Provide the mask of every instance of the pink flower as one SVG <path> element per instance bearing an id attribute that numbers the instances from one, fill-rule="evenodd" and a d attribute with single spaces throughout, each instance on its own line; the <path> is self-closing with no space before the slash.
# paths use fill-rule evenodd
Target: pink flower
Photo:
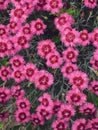
<path id="1" fill-rule="evenodd" d="M 59 119 L 55 120 L 52 124 L 52 126 L 53 130 L 63 130 L 67 129 L 68 125 L 68 124 L 64 119 L 60 120 L 62 119 Z"/>
<path id="2" fill-rule="evenodd" d="M 86 95 L 81 92 L 77 89 L 72 89 L 74 90 L 70 90 L 67 92 L 66 99 L 68 102 L 68 103 L 72 104 L 76 106 L 79 106 L 86 102 L 87 98 L 86 100 Z"/>
<path id="3" fill-rule="evenodd" d="M 98 47 L 98 28 L 95 28 L 93 32 L 90 34 L 91 38 L 91 40 L 93 44 L 97 49 Z"/>
<path id="4" fill-rule="evenodd" d="M 41 124 L 39 125 L 44 125 L 44 120 L 42 116 L 36 114 L 32 114 L 31 117 L 31 119 L 33 123 L 35 126 Z"/>
<path id="5" fill-rule="evenodd" d="M 69 46 L 76 46 L 76 45 L 78 42 L 78 35 L 79 35 L 78 31 L 74 30 L 76 29 L 69 30 L 67 29 L 62 32 L 61 33 L 61 40 L 64 44 L 64 45 L 68 47 Z"/>
<path id="6" fill-rule="evenodd" d="M 6 87 L 0 87 L 0 103 L 6 103 L 11 97 L 11 93 L 10 89 L 9 89 Z"/>
<path id="7" fill-rule="evenodd" d="M 38 71 L 37 67 L 32 63 L 27 63 L 24 67 L 24 71 L 26 79 L 31 80 L 29 81 L 34 82 L 35 75 Z"/>
<path id="8" fill-rule="evenodd" d="M 87 88 L 89 79 L 88 78 L 87 74 L 81 71 L 74 71 L 74 72 L 70 74 L 70 77 L 69 82 L 72 86 L 72 88 L 77 88 L 81 90 L 83 90 Z"/>
<path id="9" fill-rule="evenodd" d="M 50 94 L 46 93 L 45 93 L 41 96 L 40 96 L 38 100 L 41 104 L 42 105 L 45 107 L 49 107 L 52 108 L 53 106 L 53 101 Z"/>
<path id="10" fill-rule="evenodd" d="M 32 21 L 31 24 L 31 31 L 34 32 L 32 33 L 37 35 L 44 34 L 44 30 L 45 30 L 47 26 L 44 24 L 43 20 L 40 19 L 40 18 L 36 18 L 38 19 Z"/>
<path id="11" fill-rule="evenodd" d="M 81 114 L 82 113 L 87 116 L 91 116 L 95 111 L 96 110 L 94 104 L 87 102 L 81 106 L 80 106 L 79 110 Z"/>
<path id="12" fill-rule="evenodd" d="M 52 13 L 54 14 L 59 12 L 63 6 L 62 0 L 47 0 L 47 2 L 46 9 Z"/>
<path id="13" fill-rule="evenodd" d="M 70 27 L 72 23 L 73 25 L 74 21 L 74 18 L 70 15 L 66 13 L 62 13 L 64 14 L 60 14 L 60 16 L 55 18 L 54 23 L 57 29 L 62 32 L 62 30 L 63 32 L 65 27 Z"/>
<path id="14" fill-rule="evenodd" d="M 51 119 L 53 112 L 51 108 L 49 107 L 46 109 L 47 108 L 42 105 L 41 105 L 37 107 L 36 111 L 38 116 L 40 116 L 44 119 L 48 120 Z"/>
<path id="15" fill-rule="evenodd" d="M 97 5 L 97 0 L 84 0 L 84 5 L 89 8 L 94 9 Z"/>
<path id="16" fill-rule="evenodd" d="M 14 86 L 12 86 L 11 91 L 11 95 L 15 97 L 16 99 L 23 98 L 25 95 L 25 91 L 21 89 L 22 88 L 18 85 Z"/>
<path id="17" fill-rule="evenodd" d="M 16 22 L 20 22 L 21 23 L 25 21 L 27 17 L 28 13 L 27 15 L 27 11 L 26 8 L 22 7 L 21 7 L 19 4 L 16 8 L 12 9 L 10 14 L 11 20 L 14 20 Z"/>
<path id="18" fill-rule="evenodd" d="M 11 0 L 1 0 L 0 3 L 0 10 L 2 10 L 6 9 L 10 1 Z"/>
<path id="19" fill-rule="evenodd" d="M 21 68 L 13 70 L 11 76 L 15 81 L 15 82 L 19 83 L 25 80 L 25 76 L 23 70 L 23 68 Z"/>
<path id="20" fill-rule="evenodd" d="M 83 118 L 79 118 L 81 119 L 77 119 L 73 122 L 72 129 L 73 130 L 86 130 L 86 120 Z"/>
<path id="21" fill-rule="evenodd" d="M 98 81 L 95 80 L 91 82 L 88 88 L 89 90 L 98 96 Z"/>
<path id="22" fill-rule="evenodd" d="M 77 70 L 78 70 L 78 66 L 75 64 L 73 64 L 69 62 L 67 62 L 67 64 L 66 62 L 62 68 L 61 67 L 61 71 L 62 73 L 64 78 L 66 78 L 70 79 L 70 74 Z"/>
<path id="23" fill-rule="evenodd" d="M 35 87 L 41 89 L 39 90 L 43 90 L 43 91 L 47 89 L 53 84 L 54 80 L 54 79 L 53 75 L 48 72 L 44 70 L 40 70 L 42 71 L 38 71 L 35 76 L 34 81 L 35 79 L 34 83 L 35 81 Z"/>
<path id="24" fill-rule="evenodd" d="M 24 56 L 16 55 L 12 57 L 9 62 L 12 66 L 13 69 L 15 69 L 23 67 L 25 63 L 25 61 L 23 57 Z"/>
<path id="25" fill-rule="evenodd" d="M 98 130 L 98 118 L 94 118 L 94 119 L 88 121 L 87 128 L 91 130 Z"/>
<path id="26" fill-rule="evenodd" d="M 0 24 L 0 37 L 3 38 L 7 36 L 8 34 L 9 36 L 8 29 L 6 27 L 6 25 L 4 25 Z"/>
<path id="27" fill-rule="evenodd" d="M 61 106 L 62 102 L 59 100 L 54 100 L 53 104 L 54 102 L 53 110 L 53 114 L 57 116 Z"/>
<path id="28" fill-rule="evenodd" d="M 36 8 L 38 11 L 41 10 L 46 10 L 47 8 L 46 9 L 47 1 L 48 0 L 38 0 L 38 2 L 36 6 Z"/>
<path id="29" fill-rule="evenodd" d="M 9 116 L 8 112 L 3 112 L 1 113 L 0 114 L 0 122 L 4 121 L 7 117 L 8 119 L 8 114 Z"/>
<path id="30" fill-rule="evenodd" d="M 0 69 L 0 77 L 3 81 L 7 80 L 11 78 L 11 74 L 12 72 L 11 68 L 6 66 L 2 66 Z"/>
<path id="31" fill-rule="evenodd" d="M 15 113 L 15 117 L 17 122 L 20 123 L 26 123 L 30 121 L 30 112 L 26 110 L 20 109 L 18 109 Z"/>
<path id="32" fill-rule="evenodd" d="M 52 67 L 52 69 L 55 69 L 60 67 L 63 61 L 63 60 L 58 51 L 57 52 L 56 50 L 52 52 L 47 55 L 46 58 L 47 62 L 46 60 L 46 64 L 48 67 Z"/>
<path id="33" fill-rule="evenodd" d="M 73 115 L 74 117 L 75 115 L 75 110 L 71 105 L 67 104 L 62 104 L 59 111 L 57 115 L 58 118 L 62 119 L 63 118 L 67 121 L 69 121 Z"/>
<path id="34" fill-rule="evenodd" d="M 78 50 L 73 49 L 75 48 L 69 47 L 65 50 L 64 50 L 62 54 L 63 54 L 63 59 L 67 62 L 76 62 L 77 61 L 78 53 L 79 53 Z"/>
<path id="35" fill-rule="evenodd" d="M 22 99 L 18 99 L 17 98 L 16 103 L 18 109 L 26 110 L 30 110 L 31 105 L 29 100 L 26 98 L 20 98 Z"/>
<path id="36" fill-rule="evenodd" d="M 38 43 L 37 47 L 37 51 L 41 58 L 46 58 L 46 57 L 50 52 L 54 51 L 55 47 L 55 43 L 53 42 L 49 39 L 45 40 L 43 40 Z"/>
<path id="37" fill-rule="evenodd" d="M 84 46 L 88 45 L 89 43 L 90 45 L 90 35 L 89 35 L 87 30 L 81 30 L 83 31 L 79 32 L 79 37 L 78 41 L 79 39 L 78 43 Z"/>

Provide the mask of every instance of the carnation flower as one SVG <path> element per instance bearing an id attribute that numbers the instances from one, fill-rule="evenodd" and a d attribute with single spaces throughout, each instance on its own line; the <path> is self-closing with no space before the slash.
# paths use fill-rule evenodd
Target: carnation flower
<path id="1" fill-rule="evenodd" d="M 63 61 L 63 60 L 59 53 L 55 50 L 56 51 L 54 51 L 50 53 L 46 56 L 46 61 L 47 59 L 46 64 L 47 66 L 52 68 L 53 69 L 59 68 L 61 65 Z"/>
<path id="2" fill-rule="evenodd" d="M 35 84 L 35 87 L 40 89 L 41 90 L 45 90 L 49 88 L 53 83 L 54 82 L 54 78 L 53 75 L 48 72 L 44 70 L 41 70 L 37 72 L 34 79 L 35 81 L 34 80 Z"/>
<path id="3" fill-rule="evenodd" d="M 40 125 L 44 125 L 44 120 L 42 116 L 36 114 L 32 114 L 31 117 L 31 119 L 34 125 L 36 126 L 40 124 Z"/>
<path id="4" fill-rule="evenodd" d="M 78 50 L 73 49 L 75 48 L 69 47 L 67 49 L 62 52 L 63 56 L 63 59 L 67 62 L 76 62 L 77 60 L 78 54 Z"/>
<path id="5" fill-rule="evenodd" d="M 70 77 L 69 82 L 72 86 L 72 88 L 77 88 L 81 90 L 83 90 L 87 88 L 89 79 L 88 78 L 87 74 L 81 71 L 74 71 L 74 72 L 70 74 Z"/>
<path id="6" fill-rule="evenodd" d="M 98 47 L 98 28 L 95 28 L 93 32 L 90 34 L 91 38 L 91 40 L 93 44 L 97 49 Z"/>
<path id="7" fill-rule="evenodd" d="M 8 119 L 8 114 L 9 116 L 8 112 L 3 112 L 1 113 L 0 114 L 0 122 L 4 121 L 7 117 Z"/>
<path id="8" fill-rule="evenodd" d="M 98 81 L 95 80 L 91 82 L 88 88 L 89 90 L 98 96 Z"/>
<path id="9" fill-rule="evenodd" d="M 72 26 L 70 25 L 74 23 L 74 18 L 70 15 L 67 13 L 62 13 L 64 14 L 60 14 L 60 16 L 55 18 L 54 23 L 57 29 L 62 32 L 64 31 L 64 28 Z"/>
<path id="10" fill-rule="evenodd" d="M 4 25 L 0 24 L 0 37 L 3 38 L 7 36 L 8 34 L 9 36 L 8 29 L 6 27 L 6 25 Z"/>
<path id="11" fill-rule="evenodd" d="M 23 57 L 24 56 L 16 55 L 12 57 L 9 62 L 11 65 L 13 69 L 15 69 L 23 67 L 25 63 L 25 61 Z"/>
<path id="12" fill-rule="evenodd" d="M 53 130 L 63 130 L 67 129 L 68 125 L 68 124 L 64 119 L 60 120 L 62 119 L 59 119 L 55 120 L 52 124 L 52 126 Z"/>
<path id="13" fill-rule="evenodd" d="M 30 110 L 31 105 L 29 100 L 26 98 L 22 98 L 17 100 L 16 99 L 16 104 L 18 109 L 26 110 Z"/>
<path id="14" fill-rule="evenodd" d="M 16 99 L 20 99 L 18 98 L 22 99 L 25 95 L 25 91 L 21 89 L 22 88 L 18 85 L 14 86 L 12 86 L 11 91 L 11 95 L 15 97 Z"/>
<path id="15" fill-rule="evenodd" d="M 68 102 L 68 103 L 72 104 L 76 106 L 79 106 L 86 102 L 87 98 L 86 100 L 86 95 L 81 92 L 77 89 L 72 89 L 74 90 L 70 90 L 67 92 L 66 99 Z"/>
<path id="16" fill-rule="evenodd" d="M 24 72 L 26 79 L 30 80 L 28 81 L 34 82 L 35 80 L 34 81 L 35 75 L 38 71 L 37 67 L 32 63 L 27 63 L 24 68 Z"/>
<path id="17" fill-rule="evenodd" d="M 98 60 L 97 55 L 98 57 L 98 51 L 97 53 L 98 50 L 98 49 L 97 49 L 92 57 L 91 56 L 90 62 L 92 66 L 92 68 L 95 68 L 93 69 L 98 70 Z"/>
<path id="18" fill-rule="evenodd" d="M 44 24 L 43 20 L 40 19 L 40 18 L 36 18 L 38 19 L 32 21 L 31 24 L 31 31 L 34 32 L 32 33 L 37 35 L 44 34 L 44 30 L 45 30 L 47 26 Z"/>
<path id="19" fill-rule="evenodd" d="M 62 68 L 61 67 L 61 71 L 62 73 L 64 78 L 66 78 L 70 79 L 70 74 L 77 70 L 78 70 L 78 66 L 75 64 L 73 64 L 69 62 L 67 64 L 66 62 Z"/>
<path id="20" fill-rule="evenodd" d="M 37 107 L 36 111 L 38 116 L 40 116 L 44 119 L 48 120 L 51 119 L 53 112 L 51 108 L 49 107 L 47 108 L 42 105 L 41 105 Z"/>
<path id="21" fill-rule="evenodd" d="M 10 0 L 1 0 L 0 3 L 0 10 L 5 10 L 10 2 Z"/>
<path id="22" fill-rule="evenodd" d="M 53 13 L 54 14 L 59 12 L 63 6 L 62 0 L 47 0 L 47 5 L 46 6 L 47 10 Z"/>
<path id="23" fill-rule="evenodd" d="M 78 119 L 74 121 L 72 126 L 72 130 L 86 130 L 86 120 L 83 118 L 79 118 L 81 119 Z"/>
<path id="24" fill-rule="evenodd" d="M 53 114 L 57 116 L 61 106 L 62 102 L 59 100 L 54 100 L 53 103 L 54 103 L 53 110 Z"/>
<path id="25" fill-rule="evenodd" d="M 46 10 L 47 8 L 46 9 L 47 1 L 48 0 L 38 0 L 38 2 L 36 6 L 36 8 L 38 11 L 41 10 Z"/>
<path id="26" fill-rule="evenodd" d="M 0 77 L 3 81 L 7 80 L 11 78 L 11 73 L 12 71 L 9 66 L 2 66 L 0 69 Z"/>
<path id="27" fill-rule="evenodd" d="M 84 5 L 89 8 L 94 9 L 97 5 L 97 0 L 84 0 Z"/>
<path id="28" fill-rule="evenodd" d="M 81 106 L 80 106 L 79 110 L 81 114 L 82 113 L 87 116 L 91 116 L 95 111 L 96 110 L 94 104 L 88 102 L 86 103 Z"/>
<path id="29" fill-rule="evenodd" d="M 38 54 L 39 54 L 41 58 L 46 58 L 47 55 L 53 51 L 54 51 L 55 47 L 55 43 L 53 42 L 49 39 L 45 40 L 43 40 L 38 43 L 37 48 Z"/>
<path id="30" fill-rule="evenodd" d="M 30 112 L 26 110 L 20 109 L 18 109 L 15 113 L 15 117 L 17 122 L 20 123 L 26 123 L 30 121 Z"/>
<path id="31" fill-rule="evenodd" d="M 71 105 L 67 104 L 62 104 L 59 111 L 57 115 L 58 118 L 62 119 L 63 118 L 67 121 L 68 121 L 72 118 L 71 117 L 75 115 L 75 110 Z"/>
<path id="32" fill-rule="evenodd" d="M 87 128 L 91 130 L 97 130 L 98 128 L 98 118 L 94 118 L 94 119 L 88 121 Z"/>
<path id="33" fill-rule="evenodd" d="M 11 93 L 10 89 L 9 89 L 6 87 L 0 87 L 0 103 L 6 103 L 11 97 Z"/>
<path id="34" fill-rule="evenodd" d="M 79 35 L 78 31 L 74 30 L 76 29 L 68 30 L 69 29 L 65 30 L 62 32 L 61 33 L 61 40 L 64 44 L 66 47 L 72 46 L 76 46 L 76 45 L 78 42 L 78 35 Z"/>
<path id="35" fill-rule="evenodd" d="M 41 96 L 40 96 L 38 100 L 41 104 L 42 105 L 45 107 L 49 107 L 52 108 L 53 106 L 53 101 L 50 94 L 46 93 L 45 93 Z"/>

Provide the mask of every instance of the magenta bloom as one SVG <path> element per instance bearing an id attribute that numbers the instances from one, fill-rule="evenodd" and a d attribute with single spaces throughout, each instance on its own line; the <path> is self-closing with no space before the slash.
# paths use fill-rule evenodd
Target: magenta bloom
<path id="1" fill-rule="evenodd" d="M 19 68 L 21 69 L 16 69 L 12 71 L 11 78 L 12 78 L 16 81 L 15 82 L 19 83 L 25 80 L 25 76 L 23 70 L 23 68 Z"/>
<path id="2" fill-rule="evenodd" d="M 30 110 L 31 105 L 29 100 L 26 98 L 20 98 L 22 99 L 17 99 L 16 102 L 17 108 L 20 109 L 26 110 Z"/>
<path id="3" fill-rule="evenodd" d="M 63 6 L 62 0 L 47 0 L 46 10 L 47 9 L 49 11 L 54 14 L 60 11 Z"/>
<path id="4" fill-rule="evenodd" d="M 86 103 L 81 106 L 80 106 L 79 110 L 81 114 L 82 113 L 87 116 L 88 116 L 92 115 L 95 111 L 96 110 L 94 104 L 88 102 Z"/>
<path id="5" fill-rule="evenodd" d="M 76 45 L 78 42 L 78 35 L 79 35 L 78 31 L 77 31 L 74 29 L 71 30 L 67 29 L 62 32 L 61 33 L 61 40 L 64 44 L 66 47 L 72 46 L 70 47 L 75 46 L 76 46 Z"/>
<path id="6" fill-rule="evenodd" d="M 11 68 L 6 66 L 2 66 L 0 69 L 0 77 L 3 81 L 7 80 L 11 78 L 11 74 L 12 72 Z"/>
<path id="7" fill-rule="evenodd" d="M 34 32 L 32 33 L 37 35 L 44 34 L 44 30 L 45 30 L 47 26 L 44 24 L 43 20 L 42 20 L 39 18 L 37 18 L 37 19 L 31 22 L 31 31 Z"/>
<path id="8" fill-rule="evenodd" d="M 80 119 L 75 120 L 72 126 L 72 130 L 86 130 L 86 120 L 84 118 L 80 118 Z"/>
<path id="9" fill-rule="evenodd" d="M 52 108 L 53 106 L 53 101 L 50 94 L 46 93 L 45 93 L 41 96 L 40 96 L 38 100 L 41 104 L 42 105 L 45 107 L 49 107 Z"/>
<path id="10" fill-rule="evenodd" d="M 58 51 L 56 51 L 56 50 L 52 52 L 47 55 L 46 58 L 47 59 L 46 64 L 47 66 L 52 68 L 53 69 L 59 68 L 61 65 L 63 61 L 63 60 Z"/>
<path id="11" fill-rule="evenodd" d="M 98 81 L 95 80 L 91 82 L 88 88 L 89 90 L 98 96 Z"/>
<path id="12" fill-rule="evenodd" d="M 79 106 L 86 102 L 87 98 L 86 99 L 86 95 L 81 92 L 79 91 L 81 90 L 75 89 L 71 90 L 70 90 L 67 92 L 66 99 L 68 102 L 68 103 L 72 104 L 76 106 Z"/>
<path id="13" fill-rule="evenodd" d="M 11 95 L 15 97 L 16 99 L 20 99 L 18 98 L 22 99 L 25 95 L 25 91 L 21 89 L 22 88 L 18 85 L 14 86 L 12 86 L 11 91 Z"/>
<path id="14" fill-rule="evenodd" d="M 36 114 L 32 114 L 31 117 L 31 119 L 34 125 L 36 126 L 40 124 L 40 125 L 44 125 L 44 120 L 42 116 Z"/>
<path id="15" fill-rule="evenodd" d="M 70 25 L 74 23 L 74 18 L 70 15 L 66 13 L 62 13 L 64 14 L 60 14 L 60 16 L 55 18 L 54 23 L 57 29 L 62 32 L 64 31 L 64 28 L 72 26 Z"/>
<path id="16" fill-rule="evenodd" d="M 0 38 L 4 38 L 9 35 L 8 30 L 6 26 L 7 25 L 4 25 L 0 24 Z"/>
<path id="17" fill-rule="evenodd" d="M 97 0 L 84 0 L 84 5 L 89 8 L 94 9 L 97 5 Z"/>
<path id="18" fill-rule="evenodd" d="M 23 57 L 24 56 L 18 55 L 16 55 L 12 57 L 9 62 L 12 66 L 13 69 L 15 69 L 23 67 L 25 65 L 25 61 Z"/>
<path id="19" fill-rule="evenodd" d="M 43 10 L 47 10 L 46 6 L 47 4 L 47 0 L 38 0 L 38 2 L 36 6 L 36 8 L 38 11 Z"/>
<path id="20" fill-rule="evenodd" d="M 54 51 L 55 47 L 55 43 L 53 42 L 49 39 L 45 40 L 43 40 L 38 43 L 37 50 L 38 53 L 41 58 L 46 58 L 47 55 L 53 51 Z"/>
<path id="21" fill-rule="evenodd" d="M 10 2 L 10 0 L 1 0 L 0 3 L 0 10 L 5 10 Z"/>
<path id="22" fill-rule="evenodd" d="M 66 62 L 62 68 L 61 67 L 61 71 L 62 73 L 64 78 L 66 78 L 70 79 L 70 74 L 77 70 L 78 70 L 78 66 L 75 64 L 73 64 L 69 62 L 67 64 Z"/>
<path id="23" fill-rule="evenodd" d="M 44 91 L 45 90 L 49 88 L 53 83 L 54 82 L 54 78 L 53 75 L 48 72 L 44 70 L 41 70 L 37 72 L 34 79 L 35 81 L 34 80 L 35 84 L 35 87 L 39 89 Z"/>
<path id="24" fill-rule="evenodd" d="M 73 49 L 75 48 L 69 47 L 67 49 L 62 52 L 63 56 L 63 59 L 67 62 L 76 62 L 77 61 L 78 53 L 79 53 L 78 50 Z"/>
<path id="25" fill-rule="evenodd" d="M 8 119 L 8 114 L 9 116 L 8 112 L 4 112 L 0 113 L 0 120 L 1 122 L 5 120 L 7 117 Z"/>
<path id="26" fill-rule="evenodd" d="M 53 130 L 63 130 L 67 129 L 68 125 L 68 124 L 64 119 L 60 120 L 62 119 L 59 119 L 55 120 L 52 124 L 52 126 Z"/>
<path id="27" fill-rule="evenodd" d="M 72 118 L 71 117 L 75 115 L 75 110 L 71 105 L 67 104 L 62 104 L 59 111 L 57 115 L 57 117 L 61 119 L 66 119 L 64 120 L 68 121 Z"/>
<path id="28" fill-rule="evenodd" d="M 83 90 L 87 88 L 88 86 L 88 82 L 89 80 L 87 74 L 81 71 L 74 71 L 74 72 L 70 74 L 70 77 L 69 82 L 72 86 L 72 88 L 77 88 L 81 90 Z"/>
<path id="29" fill-rule="evenodd" d="M 45 107 L 42 105 L 41 105 L 37 107 L 36 111 L 38 115 L 39 116 L 40 116 L 44 119 L 48 120 L 51 119 L 53 112 L 51 108 L 49 107 Z"/>
<path id="30" fill-rule="evenodd" d="M 59 100 L 54 100 L 53 103 L 54 103 L 53 110 L 53 114 L 57 116 L 61 106 L 62 102 Z"/>
<path id="31" fill-rule="evenodd" d="M 26 110 L 20 109 L 18 109 L 15 113 L 15 117 L 17 122 L 20 123 L 26 123 L 30 121 L 30 112 Z"/>
<path id="32" fill-rule="evenodd" d="M 24 71 L 26 79 L 30 80 L 32 82 L 36 81 L 34 80 L 35 76 L 35 75 L 38 71 L 37 67 L 32 63 L 27 63 L 24 68 Z"/>
<path id="33" fill-rule="evenodd" d="M 98 130 L 98 118 L 95 118 L 91 120 L 90 119 L 87 125 L 87 128 L 91 130 Z"/>
<path id="34" fill-rule="evenodd" d="M 93 44 L 97 49 L 98 47 L 98 28 L 95 28 L 93 32 L 92 32 L 90 36 L 91 36 L 91 40 Z"/>
<path id="35" fill-rule="evenodd" d="M 0 103 L 6 103 L 11 97 L 11 93 L 10 89 L 9 89 L 6 87 L 0 87 Z"/>

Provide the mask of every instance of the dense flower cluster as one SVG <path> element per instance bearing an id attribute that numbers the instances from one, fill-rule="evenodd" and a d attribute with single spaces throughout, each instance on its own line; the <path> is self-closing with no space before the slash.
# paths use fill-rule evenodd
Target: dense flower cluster
<path id="1" fill-rule="evenodd" d="M 63 0 L 4 0 L 0 0 L 0 9 L 1 11 L 6 9 L 10 3 L 14 6 L 9 13 L 10 19 L 9 23 L 6 25 L 0 24 L 0 58 L 3 59 L 7 57 L 9 58 L 8 65 L 4 65 L 0 67 L 0 80 L 5 83 L 6 81 L 13 80 L 16 84 L 11 87 L 4 85 L 0 85 L 0 104 L 5 105 L 11 98 L 15 98 L 15 104 L 17 107 L 14 116 L 18 123 L 27 123 L 32 120 L 33 125 L 37 126 L 38 125 L 44 125 L 46 120 L 49 120 L 55 117 L 51 125 L 54 130 L 67 130 L 70 126 L 72 130 L 98 130 L 98 123 L 97 110 L 96 106 L 92 103 L 88 101 L 88 96 L 85 91 L 85 90 L 89 91 L 97 96 L 98 96 L 98 81 L 96 80 L 90 81 L 89 76 L 86 72 L 83 72 L 78 66 L 77 61 L 79 54 L 79 50 L 75 47 L 78 45 L 85 47 L 88 45 L 92 44 L 96 49 L 92 56 L 90 60 L 90 64 L 93 69 L 97 71 L 98 69 L 98 29 L 97 27 L 91 32 L 85 29 L 81 30 L 74 28 L 75 21 L 74 17 L 69 14 L 65 12 L 60 12 L 64 5 Z M 38 18 L 31 21 L 27 24 L 27 19 L 29 15 L 35 11 L 35 10 L 40 11 L 46 11 L 55 16 L 53 21 L 55 28 L 59 33 L 60 39 L 60 44 L 63 44 L 64 48 L 62 52 L 58 51 L 56 44 L 53 40 L 49 38 L 45 39 L 41 39 L 37 44 L 36 50 L 38 55 L 41 59 L 45 61 L 46 68 L 42 69 L 39 69 L 36 64 L 31 61 L 26 61 L 24 56 L 19 53 L 23 50 L 29 49 L 31 47 L 30 40 L 36 36 L 44 35 L 46 30 L 49 25 L 45 23 L 45 22 L 42 18 Z M 69 85 L 71 86 L 64 95 L 64 102 L 59 99 L 54 99 L 51 93 L 45 91 L 51 89 L 55 81 L 55 70 L 59 69 L 64 79 L 68 81 Z M 26 79 L 29 83 L 34 84 L 35 88 L 40 90 L 45 93 L 38 98 L 39 104 L 36 109 L 35 112 L 31 113 L 32 104 L 26 94 L 26 91 L 22 88 L 21 83 L 26 81 Z M 92 9 L 96 8 L 97 4 L 97 0 L 84 0 L 83 3 L 85 7 Z M 2 112 L 0 115 L 0 121 L 1 121 L 8 117 L 8 112 Z M 52 69 L 54 73 L 48 72 L 47 68 Z M 76 118 L 79 113 L 80 117 Z M 71 126 L 70 122 L 71 120 Z"/>

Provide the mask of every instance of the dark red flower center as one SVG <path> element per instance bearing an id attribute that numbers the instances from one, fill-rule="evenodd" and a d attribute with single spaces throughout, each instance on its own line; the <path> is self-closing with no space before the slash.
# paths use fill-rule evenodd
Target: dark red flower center
<path id="1" fill-rule="evenodd" d="M 7 50 L 7 44 L 3 42 L 0 42 L 0 52 L 6 52 Z"/>
<path id="2" fill-rule="evenodd" d="M 22 74 L 18 69 L 17 72 L 16 70 L 14 74 L 16 78 L 20 78 Z"/>
<path id="3" fill-rule="evenodd" d="M 41 22 L 37 22 L 35 25 L 36 30 L 40 31 L 41 30 L 43 29 L 43 26 Z"/>
<path id="4" fill-rule="evenodd" d="M 92 113 L 92 109 L 88 108 L 84 109 L 85 116 L 86 115 L 88 115 Z"/>
<path id="5" fill-rule="evenodd" d="M 98 122 L 94 122 L 92 125 L 92 128 L 96 130 L 98 130 Z"/>
<path id="6" fill-rule="evenodd" d="M 49 113 L 44 109 L 43 108 L 40 112 L 41 115 L 44 116 L 44 117 L 49 115 Z"/>
<path id="7" fill-rule="evenodd" d="M 63 122 L 59 122 L 56 127 L 57 129 L 58 130 L 65 130 L 65 127 Z"/>
<path id="8" fill-rule="evenodd" d="M 96 0 L 89 0 L 89 1 L 92 5 L 95 1 Z"/>
<path id="9" fill-rule="evenodd" d="M 26 119 L 26 114 L 23 112 L 22 111 L 19 115 L 20 120 L 22 120 Z"/>
<path id="10" fill-rule="evenodd" d="M 5 99 L 7 95 L 3 92 L 0 92 L 0 98 L 4 99 L 4 97 Z"/>
<path id="11" fill-rule="evenodd" d="M 19 18 L 21 18 L 23 16 L 24 12 L 22 9 L 17 9 L 14 11 L 14 15 Z"/>
<path id="12" fill-rule="evenodd" d="M 73 79 L 73 83 L 77 86 L 81 86 L 84 82 L 83 78 L 80 76 L 78 77 L 74 77 Z"/>
<path id="13" fill-rule="evenodd" d="M 27 106 L 25 102 L 21 102 L 20 105 L 21 108 L 26 108 Z"/>
<path id="14" fill-rule="evenodd" d="M 20 60 L 16 59 L 13 61 L 13 65 L 17 67 L 19 67 L 21 64 Z"/>
<path id="15" fill-rule="evenodd" d="M 40 122 L 41 121 L 37 118 L 34 118 L 33 120 L 35 124 L 39 124 Z"/>
<path id="16" fill-rule="evenodd" d="M 29 67 L 26 71 L 27 76 L 33 76 L 34 74 L 34 69 L 30 68 Z"/>
<path id="17" fill-rule="evenodd" d="M 85 130 L 85 124 L 81 123 L 77 126 L 77 130 Z"/>
<path id="18" fill-rule="evenodd" d="M 51 46 L 49 45 L 43 45 L 42 48 L 42 50 L 46 56 L 50 51 L 51 53 Z"/>
<path id="19" fill-rule="evenodd" d="M 0 0 L 0 4 L 5 4 L 3 3 L 7 0 Z"/>
<path id="20" fill-rule="evenodd" d="M 13 21 L 11 22 L 10 23 L 10 28 L 14 29 L 17 25 L 17 23 Z"/>
<path id="21" fill-rule="evenodd" d="M 18 39 L 18 44 L 22 46 L 24 46 L 27 42 L 27 40 L 25 36 L 20 36 Z"/>
<path id="22" fill-rule="evenodd" d="M 45 76 L 41 76 L 39 79 L 39 83 L 42 85 L 47 85 L 47 84 L 49 80 L 49 78 L 48 77 L 44 75 Z"/>
<path id="23" fill-rule="evenodd" d="M 62 25 L 66 24 L 66 17 L 60 17 L 58 21 L 59 24 Z"/>
<path id="24" fill-rule="evenodd" d="M 94 85 L 93 88 L 94 91 L 98 91 L 98 85 Z"/>
<path id="25" fill-rule="evenodd" d="M 80 38 L 84 41 L 88 40 L 88 34 L 83 32 L 81 33 L 80 34 Z"/>
<path id="26" fill-rule="evenodd" d="M 75 56 L 74 52 L 73 51 L 69 51 L 66 56 L 68 59 L 72 60 Z"/>
<path id="27" fill-rule="evenodd" d="M 0 28 L 0 36 L 4 35 L 5 33 L 6 35 L 6 32 L 4 28 Z"/>
<path id="28" fill-rule="evenodd" d="M 80 97 L 79 95 L 75 94 L 74 94 L 71 96 L 71 100 L 74 102 L 79 102 L 81 98 Z"/>
<path id="29" fill-rule="evenodd" d="M 57 8 L 58 8 L 59 2 L 58 0 L 51 0 L 50 3 L 50 7 L 54 9 Z"/>
<path id="30" fill-rule="evenodd" d="M 69 42 L 73 42 L 75 38 L 75 36 L 72 32 L 68 32 L 66 35 L 66 41 Z"/>
<path id="31" fill-rule="evenodd" d="M 56 55 L 52 55 L 52 57 L 51 55 L 49 59 L 52 64 L 54 64 L 58 62 L 58 56 Z"/>
<path id="32" fill-rule="evenodd" d="M 39 1 L 37 5 L 41 7 L 45 6 L 47 4 L 46 1 L 47 0 L 39 0 Z"/>
<path id="33" fill-rule="evenodd" d="M 55 105 L 53 108 L 54 113 L 57 114 L 58 110 L 59 112 L 60 106 L 61 105 Z"/>
<path id="34" fill-rule="evenodd" d="M 2 76 L 6 77 L 9 73 L 9 71 L 5 69 L 1 71 Z"/>
<path id="35" fill-rule="evenodd" d="M 65 109 L 62 113 L 62 116 L 65 118 L 69 118 L 71 115 L 71 111 L 66 109 L 66 111 Z"/>
<path id="36" fill-rule="evenodd" d="M 67 74 L 69 74 L 73 72 L 74 70 L 72 66 L 68 66 L 65 71 L 66 71 Z"/>
<path id="37" fill-rule="evenodd" d="M 95 66 L 98 67 L 98 60 L 95 60 Z"/>
<path id="38" fill-rule="evenodd" d="M 44 98 L 43 97 L 42 104 L 42 105 L 47 106 L 49 105 L 49 103 L 48 99 Z"/>
<path id="39" fill-rule="evenodd" d="M 26 34 L 30 34 L 31 32 L 30 28 L 28 27 L 24 27 L 23 29 L 23 33 Z"/>
<path id="40" fill-rule="evenodd" d="M 97 32 L 94 36 L 94 40 L 98 42 L 98 34 Z"/>

